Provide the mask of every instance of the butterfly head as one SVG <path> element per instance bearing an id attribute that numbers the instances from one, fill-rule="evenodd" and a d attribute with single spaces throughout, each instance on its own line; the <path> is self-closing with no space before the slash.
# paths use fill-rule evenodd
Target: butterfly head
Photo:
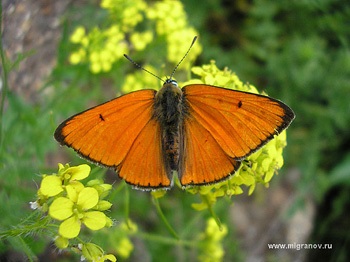
<path id="1" fill-rule="evenodd" d="M 176 95 L 182 95 L 182 93 L 181 89 L 178 84 L 177 81 L 172 78 L 167 78 L 164 82 L 163 86 L 162 87 L 158 92 L 158 96 L 162 96 L 163 92 L 164 93 L 171 95 L 171 94 Z"/>
<path id="2" fill-rule="evenodd" d="M 174 86 L 177 87 L 178 87 L 178 85 L 177 81 L 171 78 L 170 78 L 166 79 L 166 80 L 163 85 L 163 86 L 168 85 L 169 85 L 169 84 Z"/>

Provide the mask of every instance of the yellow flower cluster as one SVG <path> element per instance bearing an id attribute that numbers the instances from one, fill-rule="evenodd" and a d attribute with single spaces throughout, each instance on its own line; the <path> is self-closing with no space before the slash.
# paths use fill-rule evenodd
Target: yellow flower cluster
<path id="1" fill-rule="evenodd" d="M 165 0 L 148 2 L 144 0 L 101 0 L 101 7 L 108 11 L 107 26 L 103 28 L 94 27 L 88 34 L 85 29 L 80 26 L 75 29 L 70 38 L 71 42 L 77 45 L 77 49 L 71 53 L 70 60 L 71 64 L 89 63 L 91 73 L 108 72 L 117 61 L 124 58 L 123 53 L 130 53 L 130 49 L 138 51 L 144 50 L 155 38 L 154 34 L 157 33 L 157 39 L 166 42 L 167 48 L 168 61 L 178 63 L 187 50 L 193 38 L 197 33 L 194 28 L 190 27 L 187 22 L 187 18 L 181 1 L 176 0 L 172 1 Z M 185 63 L 189 64 L 201 51 L 201 47 L 198 43 L 193 49 Z M 129 38 L 130 44 L 125 40 Z"/>
<path id="2" fill-rule="evenodd" d="M 69 247 L 69 240 L 78 237 L 83 225 L 92 230 L 99 230 L 105 227 L 111 227 L 113 223 L 111 219 L 105 215 L 103 211 L 109 210 L 112 204 L 104 199 L 110 192 L 112 186 L 97 179 L 88 181 L 86 186 L 80 181 L 88 177 L 91 169 L 88 165 L 72 166 L 59 164 L 59 169 L 57 174 L 48 175 L 44 175 L 39 189 L 37 194 L 38 198 L 34 205 L 32 202 L 32 207 L 41 208 L 43 212 L 48 212 L 49 216 L 54 219 L 62 222 L 59 226 L 58 231 L 58 235 L 55 240 L 56 247 L 63 249 Z M 91 243 L 83 243 L 80 250 L 82 255 L 89 261 L 116 261 L 114 255 L 105 255 L 102 249 L 96 245 Z M 95 259 L 90 259 L 92 257 Z"/>
<path id="3" fill-rule="evenodd" d="M 128 51 L 126 41 L 124 40 L 125 36 L 121 31 L 119 25 L 113 25 L 105 30 L 101 30 L 95 26 L 88 34 L 83 27 L 77 27 L 71 36 L 71 42 L 80 45 L 79 49 L 71 53 L 70 58 L 70 62 L 73 64 L 83 63 L 89 60 L 91 72 L 96 73 L 105 72 L 110 71 L 114 63 L 123 57 L 124 53 Z"/>
<path id="4" fill-rule="evenodd" d="M 207 226 L 205 232 L 201 235 L 200 248 L 200 254 L 198 257 L 198 261 L 202 262 L 223 261 L 224 251 L 221 241 L 227 234 L 228 230 L 226 225 L 222 225 L 220 229 L 216 222 L 212 217 L 207 220 Z"/>
<path id="5" fill-rule="evenodd" d="M 255 188 L 258 183 L 268 186 L 268 183 L 279 168 L 280 169 L 283 165 L 283 149 L 286 145 L 286 132 L 284 131 L 277 136 L 263 147 L 251 155 L 245 160 L 243 161 L 240 169 L 229 179 L 220 183 L 208 186 L 186 189 L 192 193 L 200 193 L 205 201 L 193 204 L 193 208 L 200 210 L 208 208 L 208 206 L 216 202 L 217 197 L 236 195 L 243 193 L 242 185 L 249 187 L 249 191 L 248 194 L 252 194 Z M 201 83 L 254 93 L 258 93 L 257 89 L 252 85 L 242 83 L 236 74 L 227 69 L 219 70 L 213 60 L 210 64 L 192 68 L 192 72 L 200 78 L 196 79 L 193 79 L 183 84 L 185 85 L 197 83 Z"/>
<path id="6" fill-rule="evenodd" d="M 197 34 L 196 30 L 188 25 L 187 21 L 187 17 L 182 4 L 181 1 L 157 1 L 152 8 L 148 9 L 146 14 L 149 19 L 156 21 L 156 30 L 159 36 L 166 36 L 167 46 L 167 60 L 174 63 L 178 63 L 188 49 L 188 46 L 191 42 L 193 38 Z M 197 43 L 193 48 L 184 62 L 185 65 L 189 65 L 201 52 L 201 46 Z"/>
<path id="7" fill-rule="evenodd" d="M 137 25 L 143 20 L 143 13 L 141 13 L 147 9 L 147 3 L 143 0 L 101 0 L 101 7 L 109 11 L 111 18 L 118 22 L 121 26 L 122 31 L 125 32 L 132 31 L 135 27 Z"/>

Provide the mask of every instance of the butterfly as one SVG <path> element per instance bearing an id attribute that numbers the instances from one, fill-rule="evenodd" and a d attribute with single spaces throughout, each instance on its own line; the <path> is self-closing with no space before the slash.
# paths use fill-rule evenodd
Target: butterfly
<path id="1" fill-rule="evenodd" d="M 174 180 L 173 176 L 176 171 L 180 184 L 184 187 L 210 184 L 225 180 L 238 170 L 243 160 L 260 148 L 289 126 L 295 116 L 291 108 L 282 102 L 271 97 L 204 84 L 190 84 L 180 89 L 176 81 L 172 77 L 173 73 L 170 78 L 166 80 L 160 90 L 140 90 L 126 94 L 77 114 L 67 119 L 58 126 L 54 134 L 55 139 L 61 144 L 72 148 L 82 157 L 94 163 L 116 170 L 117 174 L 128 183 L 139 189 L 150 190 L 172 188 Z"/>

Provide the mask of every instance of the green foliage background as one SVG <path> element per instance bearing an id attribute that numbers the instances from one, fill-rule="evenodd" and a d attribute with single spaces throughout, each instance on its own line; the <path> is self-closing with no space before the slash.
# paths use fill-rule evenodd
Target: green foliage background
<path id="1" fill-rule="evenodd" d="M 339 261 L 349 256 L 349 223 L 346 219 L 349 215 L 350 159 L 350 2 L 344 1 L 319 0 L 287 1 L 258 0 L 252 1 L 203 1 L 200 6 L 196 0 L 183 0 L 183 4 L 190 23 L 198 30 L 203 51 L 196 63 L 203 64 L 214 58 L 221 69 L 226 66 L 236 72 L 243 81 L 248 81 L 271 95 L 284 101 L 293 108 L 297 117 L 288 131 L 288 146 L 285 153 L 286 166 L 298 168 L 302 174 L 296 186 L 298 191 L 294 209 L 302 208 L 305 197 L 311 196 L 320 205 L 310 242 L 323 243 L 337 243 L 327 258 Z M 78 9 L 73 6 L 64 17 L 62 35 L 58 51 L 57 64 L 47 84 L 39 93 L 41 99 L 36 102 L 25 101 L 21 94 L 9 90 L 6 96 L 6 106 L 0 120 L 2 124 L 0 156 L 0 212 L 2 216 L 0 230 L 8 229 L 22 222 L 31 211 L 27 203 L 35 199 L 36 182 L 40 181 L 39 173 L 53 172 L 57 166 L 47 166 L 47 158 L 61 151 L 52 137 L 56 125 L 64 118 L 87 107 L 92 100 L 94 104 L 111 99 L 112 92 L 121 93 L 117 88 L 123 84 L 123 75 L 133 69 L 127 62 L 119 62 L 113 66 L 113 71 L 96 75 L 91 73 L 87 65 L 71 65 L 67 62 L 73 44 L 69 43 L 69 36 L 77 25 L 83 25 L 88 28 L 103 22 L 106 15 L 93 1 Z M 204 226 L 193 231 L 193 225 L 199 224 L 204 225 L 204 220 L 189 207 L 197 199 L 176 190 L 162 203 L 167 217 L 181 229 L 182 237 L 200 233 Z M 131 206 L 130 215 L 140 224 L 159 235 L 168 234 L 162 224 L 154 216 L 154 208 L 146 192 L 129 192 Z M 0 239 L 0 254 L 16 248 L 32 257 L 42 252 L 49 240 L 44 238 L 34 242 L 35 236 L 29 234 L 25 238 L 32 250 L 27 250 L 27 245 L 19 243 L 17 238 Z M 225 241 L 227 262 L 244 257 L 244 250 L 240 250 L 232 228 Z M 148 245 L 149 255 L 156 254 L 160 257 L 173 255 L 173 246 L 161 238 L 158 245 Z M 153 60 L 155 65 L 162 66 L 162 57 L 166 57 L 165 50 L 154 49 L 154 52 L 135 54 L 135 59 Z M 5 61 L 2 65 L 2 80 L 4 80 L 4 67 L 15 72 L 18 61 Z M 224 222 L 227 218 L 225 203 L 216 205 L 216 211 Z M 113 202 L 122 203 L 125 199 L 124 194 L 115 194 Z M 192 257 L 183 246 L 178 256 Z M 69 151 L 73 163 L 82 163 Z M 154 45 L 160 44 L 164 39 L 156 39 Z M 48 86 L 55 89 L 47 95 Z M 311 253 L 310 257 L 318 257 L 317 252 Z M 123 210 L 123 203 L 116 208 Z M 150 242 L 153 237 L 145 236 Z M 5 95 L 3 87 L 1 97 Z M 181 198 L 181 202 L 172 200 Z"/>

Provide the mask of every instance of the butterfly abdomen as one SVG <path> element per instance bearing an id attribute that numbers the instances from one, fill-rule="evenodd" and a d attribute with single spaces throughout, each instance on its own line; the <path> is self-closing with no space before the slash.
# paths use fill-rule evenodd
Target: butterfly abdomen
<path id="1" fill-rule="evenodd" d="M 172 80 L 167 80 L 163 86 L 156 95 L 155 99 L 154 112 L 154 116 L 159 122 L 161 127 L 162 137 L 162 147 L 164 155 L 163 159 L 168 170 L 178 170 L 178 166 L 180 154 L 182 150 L 183 145 L 182 138 L 182 124 L 183 118 L 182 111 L 182 91 L 178 87 L 176 82 Z"/>

